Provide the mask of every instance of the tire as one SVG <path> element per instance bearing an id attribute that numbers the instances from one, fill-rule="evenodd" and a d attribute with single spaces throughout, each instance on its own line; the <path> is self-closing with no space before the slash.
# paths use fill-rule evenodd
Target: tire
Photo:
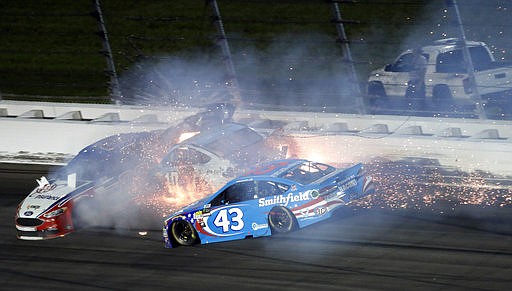
<path id="1" fill-rule="evenodd" d="M 295 230 L 299 227 L 296 219 L 294 215 L 290 210 L 282 206 L 278 206 L 273 208 L 268 215 L 268 219 L 272 234 L 278 234 L 287 233 Z"/>
<path id="2" fill-rule="evenodd" d="M 385 89 L 382 83 L 373 81 L 371 82 L 369 82 L 367 92 L 368 96 L 372 96 L 374 98 L 386 98 L 387 96 Z"/>
<path id="3" fill-rule="evenodd" d="M 179 220 L 172 223 L 171 228 L 171 234 L 174 241 L 179 245 L 186 246 L 190 246 L 198 243 L 198 236 L 196 231 L 190 222 L 183 220 Z"/>
<path id="4" fill-rule="evenodd" d="M 373 114 L 377 112 L 381 107 L 385 107 L 388 103 L 388 97 L 385 91 L 385 89 L 382 83 L 376 81 L 372 81 L 368 83 L 366 99 L 365 104 L 368 107 L 369 113 Z"/>
<path id="5" fill-rule="evenodd" d="M 447 85 L 435 85 L 432 92 L 432 97 L 434 101 L 439 101 L 437 102 L 444 101 L 449 101 L 453 99 L 453 97 L 449 88 Z"/>

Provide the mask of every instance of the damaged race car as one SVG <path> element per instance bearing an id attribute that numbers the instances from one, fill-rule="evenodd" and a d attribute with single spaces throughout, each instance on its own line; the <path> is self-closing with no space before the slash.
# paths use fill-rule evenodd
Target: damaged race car
<path id="1" fill-rule="evenodd" d="M 324 220 L 332 216 L 334 210 L 352 201 L 374 193 L 374 185 L 371 177 L 367 176 L 362 164 L 357 164 L 345 169 L 339 169 L 332 166 L 302 159 L 286 159 L 267 162 L 248 171 L 245 175 L 230 181 L 215 193 L 169 216 L 164 222 L 163 233 L 165 247 L 189 246 L 196 244 L 204 244 L 255 237 L 268 236 L 280 233 L 286 233 Z"/>
<path id="2" fill-rule="evenodd" d="M 36 240 L 60 237 L 65 235 L 80 227 L 102 224 L 101 220 L 106 218 L 114 210 L 112 205 L 121 205 L 130 201 L 129 190 L 122 186 L 129 187 L 134 177 L 150 167 L 147 161 L 146 152 L 139 147 L 152 138 L 156 134 L 152 132 L 114 135 L 101 140 L 84 148 L 65 166 L 59 169 L 47 178 L 43 176 L 37 180 L 38 186 L 19 204 L 15 217 L 15 224 L 17 231 L 17 238 L 25 240 Z"/>
<path id="3" fill-rule="evenodd" d="M 206 195 L 221 187 L 228 181 L 241 174 L 252 165 L 265 161 L 286 158 L 287 145 L 278 147 L 272 144 L 274 137 L 270 135 L 265 135 L 246 125 L 237 123 L 225 123 L 206 132 L 193 136 L 182 142 L 172 147 L 160 163 L 160 172 L 168 186 L 170 193 L 185 186 L 187 191 L 203 192 L 207 189 Z"/>

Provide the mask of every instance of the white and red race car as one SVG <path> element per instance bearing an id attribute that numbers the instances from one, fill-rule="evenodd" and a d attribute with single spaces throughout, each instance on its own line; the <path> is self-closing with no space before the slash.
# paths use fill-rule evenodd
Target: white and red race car
<path id="1" fill-rule="evenodd" d="M 15 223 L 18 239 L 33 240 L 52 238 L 63 236 L 82 226 L 102 224 L 100 220 L 105 219 L 105 214 L 112 213 L 113 208 L 117 208 L 130 200 L 129 193 L 125 186 L 131 185 L 130 181 L 144 169 L 144 157 L 140 152 L 132 154 L 134 145 L 139 151 L 139 145 L 143 144 L 156 135 L 152 132 L 116 135 L 106 138 L 86 147 L 65 166 L 47 178 L 43 176 L 37 180 L 38 186 L 19 204 L 15 217 Z M 120 199 L 120 192 L 124 196 Z"/>

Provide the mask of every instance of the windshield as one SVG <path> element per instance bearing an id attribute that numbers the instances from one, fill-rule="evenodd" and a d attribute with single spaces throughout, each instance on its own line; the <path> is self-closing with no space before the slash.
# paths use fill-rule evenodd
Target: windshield
<path id="1" fill-rule="evenodd" d="M 331 173 L 337 169 L 333 167 L 325 164 L 306 161 L 286 171 L 279 175 L 280 178 L 291 180 L 301 184 L 309 184 Z"/>

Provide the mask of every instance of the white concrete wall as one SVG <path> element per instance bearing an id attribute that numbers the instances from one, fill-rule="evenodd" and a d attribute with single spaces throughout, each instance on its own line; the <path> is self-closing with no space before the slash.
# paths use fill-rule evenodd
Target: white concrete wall
<path id="1" fill-rule="evenodd" d="M 287 134 L 293 135 L 297 141 L 297 153 L 303 157 L 323 160 L 327 162 L 351 162 L 364 161 L 375 158 L 397 159 L 408 158 L 426 158 L 438 160 L 441 165 L 467 171 L 488 171 L 498 175 L 512 176 L 512 122 L 487 120 L 409 117 L 405 116 L 382 116 L 318 113 L 242 110 L 235 113 L 235 120 L 263 127 L 274 121 L 284 121 Z M 168 127 L 187 116 L 196 113 L 198 109 L 182 110 L 128 106 L 0 101 L 0 160 L 10 159 L 21 151 L 31 153 L 61 153 L 65 155 L 74 155 L 82 148 L 104 137 L 118 133 L 144 131 Z M 70 117 L 74 111 L 79 111 L 84 120 L 64 120 L 55 118 L 65 116 Z"/>

